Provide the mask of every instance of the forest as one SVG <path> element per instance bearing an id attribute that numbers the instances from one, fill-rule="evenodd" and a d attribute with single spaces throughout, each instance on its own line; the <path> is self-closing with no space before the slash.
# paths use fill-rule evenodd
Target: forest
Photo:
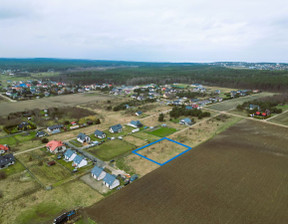
<path id="1" fill-rule="evenodd" d="M 60 74 L 52 77 L 46 77 L 55 81 L 61 81 L 79 84 L 104 83 L 110 83 L 118 85 L 122 84 L 129 85 L 133 85 L 153 83 L 161 84 L 180 83 L 193 83 L 197 82 L 202 84 L 213 85 L 242 89 L 259 89 L 269 91 L 283 92 L 287 91 L 288 85 L 288 71 L 273 71 L 263 70 L 241 69 L 233 69 L 202 63 L 156 63 L 134 62 L 108 61 L 76 60 L 44 59 L 0 59 L 0 69 L 18 69 L 22 71 L 35 72 L 52 70 L 60 72 Z M 106 67 L 110 69 L 96 69 L 100 67 Z M 86 71 L 85 68 L 91 68 Z"/>

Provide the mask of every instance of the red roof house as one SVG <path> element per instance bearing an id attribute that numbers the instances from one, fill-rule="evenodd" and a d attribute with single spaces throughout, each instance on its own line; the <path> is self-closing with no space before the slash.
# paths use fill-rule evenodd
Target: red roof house
<path id="1" fill-rule="evenodd" d="M 66 148 L 62 141 L 59 141 L 53 140 L 49 142 L 46 145 L 47 149 L 52 153 L 56 153 L 65 151 L 66 149 Z"/>
<path id="2" fill-rule="evenodd" d="M 9 149 L 10 148 L 6 145 L 1 145 L 0 143 L 0 154 L 2 154 L 8 151 Z"/>
<path id="3" fill-rule="evenodd" d="M 258 111 L 254 114 L 258 115 L 262 114 Z"/>
<path id="4" fill-rule="evenodd" d="M 266 113 L 262 113 L 262 116 L 267 116 L 267 114 Z"/>

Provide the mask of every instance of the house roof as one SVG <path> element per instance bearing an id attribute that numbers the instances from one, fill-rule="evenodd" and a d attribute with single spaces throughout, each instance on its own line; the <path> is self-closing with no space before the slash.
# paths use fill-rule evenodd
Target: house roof
<path id="1" fill-rule="evenodd" d="M 4 150 L 7 151 L 9 149 L 8 146 L 4 145 L 1 145 L 0 143 L 0 150 Z"/>
<path id="2" fill-rule="evenodd" d="M 131 124 L 138 127 L 138 126 L 142 126 L 142 124 L 139 120 L 135 121 L 133 120 L 129 123 Z"/>
<path id="3" fill-rule="evenodd" d="M 77 154 L 73 161 L 75 164 L 80 164 L 81 162 L 84 158 L 82 156 L 78 155 Z"/>
<path id="4" fill-rule="evenodd" d="M 101 176 L 99 175 L 103 172 L 103 168 L 101 168 L 97 166 L 95 166 L 91 171 L 92 174 L 98 177 L 99 176 Z"/>
<path id="5" fill-rule="evenodd" d="M 137 111 L 136 113 L 140 115 L 142 114 L 142 111 Z"/>
<path id="6" fill-rule="evenodd" d="M 68 149 L 64 154 L 64 156 L 70 158 L 75 152 L 76 154 L 76 152 L 70 149 Z"/>
<path id="7" fill-rule="evenodd" d="M 97 136 L 101 136 L 105 134 L 105 133 L 99 130 L 97 130 L 93 133 Z"/>
<path id="8" fill-rule="evenodd" d="M 187 111 L 188 110 L 192 110 L 193 109 L 192 106 L 186 106 Z"/>
<path id="9" fill-rule="evenodd" d="M 122 125 L 120 124 L 115 125 L 110 127 L 114 132 L 118 132 L 121 128 L 122 130 Z"/>
<path id="10" fill-rule="evenodd" d="M 55 125 L 48 127 L 50 130 L 62 128 L 64 126 L 62 125 Z"/>
<path id="11" fill-rule="evenodd" d="M 185 118 L 180 121 L 184 121 L 186 123 L 191 123 L 191 119 L 189 118 Z"/>
<path id="12" fill-rule="evenodd" d="M 12 155 L 14 154 L 7 154 L 3 156 L 0 156 L 0 167 L 3 166 L 5 166 L 11 162 L 14 162 L 15 160 L 14 156 Z"/>
<path id="13" fill-rule="evenodd" d="M 83 133 L 79 133 L 77 137 L 78 138 L 82 140 L 85 140 L 86 137 L 90 137 L 88 136 L 87 135 Z"/>
<path id="14" fill-rule="evenodd" d="M 49 151 L 54 151 L 55 149 L 64 145 L 62 141 L 59 141 L 53 140 L 49 142 L 46 144 L 46 148 L 47 147 L 51 150 Z"/>
<path id="15" fill-rule="evenodd" d="M 105 182 L 109 185 L 111 186 L 116 179 L 116 177 L 108 173 L 107 172 L 103 180 Z"/>

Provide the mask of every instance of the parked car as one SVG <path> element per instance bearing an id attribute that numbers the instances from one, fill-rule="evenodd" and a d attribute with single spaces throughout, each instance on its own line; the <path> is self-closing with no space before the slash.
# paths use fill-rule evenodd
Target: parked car
<path id="1" fill-rule="evenodd" d="M 71 171 L 74 173 L 78 172 L 78 169 L 76 168 Z"/>
<path id="2" fill-rule="evenodd" d="M 57 158 L 59 160 L 63 157 L 60 155 L 58 155 Z"/>

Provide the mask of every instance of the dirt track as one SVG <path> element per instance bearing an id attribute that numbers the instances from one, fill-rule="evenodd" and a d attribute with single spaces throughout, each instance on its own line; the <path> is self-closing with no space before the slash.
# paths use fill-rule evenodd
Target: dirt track
<path id="1" fill-rule="evenodd" d="M 144 223 L 154 224 L 174 223 L 205 224 L 210 223 L 241 224 L 245 223 L 262 224 L 275 223 L 280 224 L 288 223 L 288 215 L 287 211 L 288 205 L 288 129 L 257 122 L 245 120 L 230 128 L 213 139 L 199 146 L 180 157 L 152 172 L 139 180 L 86 210 L 89 216 L 99 223 L 109 224 L 114 223 Z"/>
<path id="2" fill-rule="evenodd" d="M 51 107 L 72 106 L 74 106 L 85 103 L 100 101 L 105 101 L 109 99 L 113 98 L 113 96 L 98 95 L 86 93 L 87 94 L 78 94 L 64 95 L 52 97 L 43 98 L 39 99 L 23 101 L 15 102 L 17 103 L 5 102 L 1 103 L 0 108 L 0 116 L 7 115 L 12 112 L 16 112 L 23 111 L 27 109 L 31 110 L 32 109 L 37 109 L 35 108 L 43 109 Z"/>

